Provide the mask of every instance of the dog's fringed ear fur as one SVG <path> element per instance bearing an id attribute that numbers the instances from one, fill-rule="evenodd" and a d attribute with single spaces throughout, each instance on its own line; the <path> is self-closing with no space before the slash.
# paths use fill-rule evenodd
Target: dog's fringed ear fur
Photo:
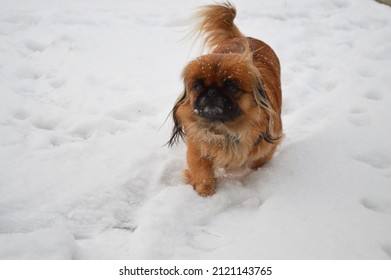
<path id="1" fill-rule="evenodd" d="M 179 106 L 182 104 L 186 97 L 186 90 L 184 89 L 183 93 L 179 96 L 172 110 L 171 111 L 174 123 L 174 125 L 171 136 L 169 140 L 166 144 L 170 147 L 177 143 L 180 139 L 184 140 L 186 138 L 185 137 L 182 125 L 177 117 L 176 113 Z"/>
<path id="2" fill-rule="evenodd" d="M 258 101 L 261 103 L 262 107 L 269 108 L 271 108 L 271 106 L 263 84 L 262 81 L 259 81 L 259 83 L 257 85 L 256 91 L 259 96 L 257 97 L 259 97 Z"/>
<path id="3" fill-rule="evenodd" d="M 256 88 L 257 98 L 256 98 L 259 103 L 259 106 L 264 109 L 265 113 L 266 113 L 267 123 L 266 131 L 260 135 L 257 144 L 259 144 L 264 140 L 270 144 L 274 144 L 283 137 L 283 134 L 280 135 L 274 138 L 271 134 L 270 128 L 274 126 L 274 121 L 276 112 L 274 110 L 271 105 L 267 94 L 263 84 L 261 80 L 257 84 Z"/>

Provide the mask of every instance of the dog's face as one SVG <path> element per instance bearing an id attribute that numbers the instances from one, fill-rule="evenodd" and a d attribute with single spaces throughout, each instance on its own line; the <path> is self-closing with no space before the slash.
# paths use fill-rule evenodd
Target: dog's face
<path id="1" fill-rule="evenodd" d="M 196 60 L 188 64 L 184 71 L 184 80 L 187 94 L 189 95 L 191 105 L 195 114 L 207 121 L 214 122 L 222 122 L 233 121 L 243 113 L 240 104 L 241 96 L 249 90 L 242 88 L 244 84 L 239 74 L 244 70 L 242 65 L 235 63 L 231 60 L 218 54 L 213 54 L 200 57 Z"/>
<path id="2" fill-rule="evenodd" d="M 258 102 L 255 91 L 258 91 L 256 83 L 259 79 L 252 73 L 255 69 L 251 68 L 251 64 L 240 55 L 236 54 L 226 55 L 228 54 L 209 54 L 198 58 L 187 65 L 183 72 L 186 98 L 188 98 L 192 111 L 205 122 L 220 123 L 232 123 L 247 116 L 251 111 L 251 109 L 259 109 Z"/>

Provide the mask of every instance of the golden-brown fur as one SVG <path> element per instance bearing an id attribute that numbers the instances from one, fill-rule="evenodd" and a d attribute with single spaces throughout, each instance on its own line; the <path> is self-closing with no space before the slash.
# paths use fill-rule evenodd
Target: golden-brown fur
<path id="1" fill-rule="evenodd" d="M 201 196 L 205 196 L 215 194 L 216 182 L 214 171 L 217 167 L 228 170 L 243 167 L 256 169 L 272 158 L 275 151 L 282 138 L 281 103 L 280 63 L 273 50 L 265 43 L 256 39 L 243 36 L 233 22 L 237 10 L 228 2 L 223 4 L 210 5 L 200 9 L 196 16 L 199 21 L 195 28 L 194 34 L 200 35 L 204 40 L 204 45 L 211 49 L 209 54 L 201 56 L 190 62 L 183 71 L 184 90 L 174 106 L 173 115 L 175 126 L 169 144 L 175 143 L 179 137 L 185 138 L 187 145 L 187 159 L 188 167 L 185 171 L 185 178 Z M 201 91 L 210 88 L 218 88 L 219 92 L 226 90 L 226 81 L 233 81 L 237 86 L 236 90 L 229 94 L 224 92 L 235 104 L 240 109 L 240 113 L 237 117 L 224 121 L 214 121 L 200 116 L 194 108 L 195 101 Z"/>

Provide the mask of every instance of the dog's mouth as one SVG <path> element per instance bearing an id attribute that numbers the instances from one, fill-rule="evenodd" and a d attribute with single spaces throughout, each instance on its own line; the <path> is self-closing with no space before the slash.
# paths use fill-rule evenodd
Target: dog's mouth
<path id="1" fill-rule="evenodd" d="M 240 114 L 240 109 L 237 107 L 232 99 L 218 90 L 219 89 L 211 88 L 209 90 L 199 95 L 196 99 L 194 103 L 193 110 L 197 115 L 210 121 L 224 122 L 236 119 Z"/>

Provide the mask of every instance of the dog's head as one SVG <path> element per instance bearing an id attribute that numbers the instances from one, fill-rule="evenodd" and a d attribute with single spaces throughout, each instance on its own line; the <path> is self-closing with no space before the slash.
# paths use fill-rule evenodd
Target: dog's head
<path id="1" fill-rule="evenodd" d="M 230 132 L 239 134 L 244 123 L 251 123 L 264 124 L 266 130 L 273 111 L 269 103 L 268 98 L 264 90 L 262 78 L 258 70 L 252 62 L 251 56 L 237 53 L 228 54 L 217 53 L 213 53 L 199 57 L 188 64 L 183 71 L 184 91 L 178 99 L 173 108 L 173 116 L 175 125 L 172 136 L 169 143 L 171 145 L 176 142 L 178 138 L 184 136 L 184 128 L 196 130 L 216 128 L 223 128 Z"/>

